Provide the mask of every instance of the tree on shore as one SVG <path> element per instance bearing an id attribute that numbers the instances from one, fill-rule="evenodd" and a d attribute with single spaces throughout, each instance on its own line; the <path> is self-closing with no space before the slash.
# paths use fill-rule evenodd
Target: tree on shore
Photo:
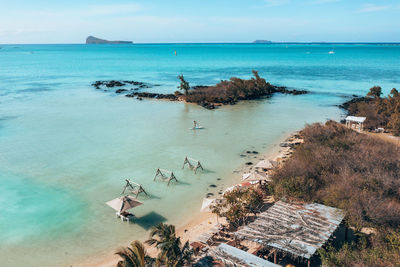
<path id="1" fill-rule="evenodd" d="M 379 86 L 375 86 L 371 88 L 370 89 L 370 90 L 367 95 L 368 96 L 370 96 L 376 98 L 380 98 L 380 97 L 382 94 L 382 88 Z"/>
<path id="2" fill-rule="evenodd" d="M 186 264 L 190 264 L 192 261 L 193 250 L 190 249 L 189 242 L 187 242 L 182 246 L 180 238 L 176 237 L 175 226 L 161 223 L 154 227 L 153 227 L 150 233 L 150 238 L 145 242 L 150 245 L 153 245 L 160 251 L 157 257 L 156 262 L 157 266 L 183 266 Z"/>
<path id="3" fill-rule="evenodd" d="M 185 96 L 189 95 L 188 94 L 188 90 L 189 92 L 190 87 L 189 83 L 185 80 L 183 75 L 179 75 L 178 78 L 180 80 L 180 84 L 177 88 L 180 90 L 184 91 Z"/>
<path id="4" fill-rule="evenodd" d="M 119 248 L 115 254 L 119 255 L 123 259 L 118 262 L 117 267 L 143 267 L 152 266 L 154 261 L 154 259 L 147 255 L 145 249 L 143 245 L 140 241 L 135 241 L 131 243 L 131 247 Z"/>
<path id="5" fill-rule="evenodd" d="M 212 207 L 212 212 L 218 216 L 223 217 L 225 216 L 231 227 L 238 227 L 244 223 L 245 223 L 249 213 L 253 213 L 255 215 L 258 213 L 263 205 L 263 194 L 259 189 L 250 188 L 252 189 L 242 190 L 236 189 L 232 191 L 225 193 L 224 196 L 225 201 L 217 204 Z"/>

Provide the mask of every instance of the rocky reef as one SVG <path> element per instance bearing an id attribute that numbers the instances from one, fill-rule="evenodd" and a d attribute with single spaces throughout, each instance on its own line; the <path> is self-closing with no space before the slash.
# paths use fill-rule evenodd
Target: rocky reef
<path id="1" fill-rule="evenodd" d="M 263 78 L 259 77 L 257 72 L 253 70 L 254 78 L 247 80 L 236 78 L 232 78 L 226 81 L 222 81 L 216 85 L 210 86 L 200 85 L 191 87 L 187 84 L 185 95 L 178 91 L 173 94 L 167 94 L 148 92 L 139 92 L 139 90 L 159 85 L 153 85 L 143 82 L 126 80 L 120 81 L 116 80 L 96 81 L 92 84 L 93 87 L 105 91 L 113 91 L 118 94 L 123 94 L 127 97 L 141 100 L 144 98 L 163 99 L 173 101 L 184 101 L 190 103 L 194 103 L 210 110 L 217 108 L 223 105 L 233 105 L 240 101 L 252 100 L 271 97 L 275 93 L 299 95 L 308 93 L 308 91 L 302 90 L 290 89 L 280 86 L 276 86 L 266 82 Z"/>

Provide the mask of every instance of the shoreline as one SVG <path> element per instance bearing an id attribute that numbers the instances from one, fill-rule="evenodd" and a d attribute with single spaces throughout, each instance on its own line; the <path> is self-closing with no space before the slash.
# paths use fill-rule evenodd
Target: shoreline
<path id="1" fill-rule="evenodd" d="M 225 218 L 219 218 L 214 214 L 210 212 L 200 212 L 201 201 L 199 203 L 197 211 L 190 214 L 191 219 L 187 220 L 181 225 L 176 227 L 176 232 L 177 236 L 181 237 L 182 243 L 187 241 L 192 242 L 200 235 L 209 231 L 216 224 L 223 221 Z M 114 253 L 120 246 L 129 246 L 135 239 L 133 239 L 122 243 L 110 249 L 105 250 L 89 256 L 86 260 L 78 261 L 72 264 L 68 264 L 67 266 L 82 267 L 88 266 L 101 267 L 108 267 L 115 266 L 121 258 Z M 282 135 L 277 141 L 266 148 L 259 149 L 259 153 L 255 155 L 253 153 L 247 157 L 250 160 L 254 160 L 259 161 L 268 159 L 273 160 L 283 156 L 290 149 L 287 147 L 280 147 L 279 145 L 295 135 L 300 130 L 296 130 Z M 255 164 L 249 165 L 243 163 L 226 176 L 230 177 L 225 180 L 224 189 L 237 184 L 243 181 L 240 175 L 252 170 Z M 153 257 L 156 257 L 158 251 L 153 247 L 144 244 L 148 254 Z M 215 197 L 218 197 L 218 188 L 214 188 L 216 191 Z M 143 242 L 147 239 L 136 239 L 142 242 Z"/>

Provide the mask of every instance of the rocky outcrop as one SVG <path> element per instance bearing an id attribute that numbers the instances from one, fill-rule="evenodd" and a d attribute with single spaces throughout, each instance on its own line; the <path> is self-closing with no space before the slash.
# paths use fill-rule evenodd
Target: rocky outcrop
<path id="1" fill-rule="evenodd" d="M 94 83 L 90 84 L 97 89 L 100 89 L 105 86 L 106 87 L 108 88 L 121 87 L 128 85 L 138 86 L 137 87 L 136 89 L 149 88 L 151 88 L 151 85 L 142 82 L 125 80 L 123 81 L 111 80 L 105 81 L 95 81 Z"/>
<path id="2" fill-rule="evenodd" d="M 143 98 L 164 99 L 174 101 L 185 101 L 189 103 L 194 103 L 208 109 L 212 110 L 224 105 L 233 105 L 240 101 L 252 100 L 271 97 L 275 93 L 299 95 L 308 93 L 308 91 L 303 90 L 289 89 L 285 87 L 277 86 L 268 83 L 263 79 L 259 77 L 257 72 L 254 71 L 255 77 L 249 80 L 244 80 L 237 78 L 232 78 L 228 81 L 224 81 L 214 86 L 204 86 L 200 85 L 192 87 L 190 89 L 186 95 L 184 95 L 178 91 L 173 94 L 167 94 L 144 92 L 139 92 L 140 89 L 146 88 L 150 88 L 153 86 L 159 86 L 136 81 L 125 80 L 121 81 L 115 80 L 96 81 L 91 85 L 97 89 L 102 89 L 105 91 L 114 91 L 118 94 L 126 93 L 124 96 L 141 100 Z M 128 88 L 132 86 L 136 88 Z"/>
<path id="3" fill-rule="evenodd" d="M 306 94 L 309 92 L 305 90 L 288 89 L 285 87 L 277 87 L 276 85 L 275 90 L 276 93 L 288 94 L 299 95 Z"/>
<path id="4" fill-rule="evenodd" d="M 129 97 L 135 97 L 135 96 L 139 98 L 151 98 L 162 99 L 166 99 L 174 101 L 178 100 L 178 97 L 173 94 L 163 94 L 144 92 L 133 92 L 126 95 L 124 96 Z"/>
<path id="5" fill-rule="evenodd" d="M 134 42 L 130 41 L 110 41 L 103 39 L 98 38 L 93 36 L 88 36 L 86 39 L 86 44 L 131 44 Z"/>

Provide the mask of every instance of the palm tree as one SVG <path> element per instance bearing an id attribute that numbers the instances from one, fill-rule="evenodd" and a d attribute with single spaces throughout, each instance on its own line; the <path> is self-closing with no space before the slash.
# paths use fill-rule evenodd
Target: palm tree
<path id="1" fill-rule="evenodd" d="M 157 260 L 159 265 L 176 266 L 182 266 L 186 263 L 190 263 L 192 261 L 192 257 L 193 251 L 191 250 L 188 242 L 186 242 L 182 248 L 180 237 L 176 237 L 175 226 L 161 223 L 154 227 L 153 227 L 150 233 L 150 239 L 145 242 L 148 244 L 153 245 L 160 250 Z"/>
<path id="2" fill-rule="evenodd" d="M 142 267 L 151 266 L 152 262 L 155 260 L 153 259 L 147 255 L 144 247 L 142 243 L 138 241 L 135 241 L 131 243 L 131 247 L 122 248 L 118 249 L 116 253 L 115 254 L 119 255 L 122 259 L 122 260 L 118 262 L 117 267 Z"/>

